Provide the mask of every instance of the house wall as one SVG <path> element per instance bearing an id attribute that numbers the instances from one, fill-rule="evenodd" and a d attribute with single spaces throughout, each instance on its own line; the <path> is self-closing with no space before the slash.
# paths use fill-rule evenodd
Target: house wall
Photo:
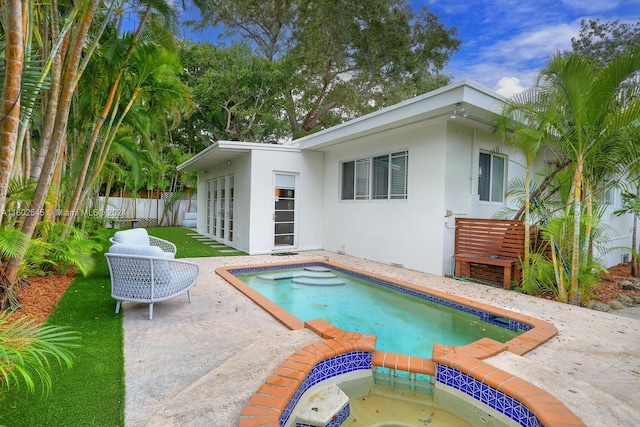
<path id="1" fill-rule="evenodd" d="M 324 184 L 324 249 L 390 264 L 400 264 L 407 268 L 438 274 L 442 273 L 442 251 L 444 227 L 443 221 L 445 188 L 443 178 L 445 171 L 444 159 L 446 150 L 446 126 L 442 123 L 414 125 L 375 135 L 342 145 L 337 145 L 325 151 Z M 409 150 L 408 169 L 408 198 L 404 200 L 372 200 L 340 201 L 340 174 L 341 162 L 365 157 L 385 154 L 402 150 Z"/>
<path id="2" fill-rule="evenodd" d="M 288 250 L 309 250 L 322 248 L 322 211 L 323 201 L 321 196 L 323 185 L 322 176 L 323 172 L 322 165 L 323 153 L 310 151 L 302 152 L 286 152 L 254 150 L 251 161 L 250 227 L 251 234 L 249 247 L 247 251 L 251 254 L 262 254 L 274 252 L 274 173 L 292 173 L 296 175 L 296 217 L 297 221 L 296 236 L 296 245 Z"/>

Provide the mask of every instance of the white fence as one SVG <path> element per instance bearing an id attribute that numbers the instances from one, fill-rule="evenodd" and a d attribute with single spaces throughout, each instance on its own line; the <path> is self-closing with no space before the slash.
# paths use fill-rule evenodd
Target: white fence
<path id="1" fill-rule="evenodd" d="M 139 226 L 168 226 L 181 225 L 185 212 L 195 212 L 197 204 L 197 194 L 192 194 L 190 198 L 186 196 L 175 202 L 172 207 L 164 208 L 171 204 L 169 203 L 174 193 L 165 192 L 160 194 L 160 197 L 155 199 L 122 197 L 108 197 L 107 206 L 105 211 L 105 197 L 99 197 L 99 205 L 97 209 L 101 215 L 104 213 L 106 220 L 113 219 L 112 221 L 107 221 L 107 226 L 112 226 L 116 228 L 122 225 Z"/>

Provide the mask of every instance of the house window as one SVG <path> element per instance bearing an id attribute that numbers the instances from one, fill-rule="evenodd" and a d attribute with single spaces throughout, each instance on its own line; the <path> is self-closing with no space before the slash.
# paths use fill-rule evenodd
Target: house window
<path id="1" fill-rule="evenodd" d="M 603 199 L 603 203 L 608 206 L 613 206 L 616 204 L 617 188 L 610 184 L 609 185 L 604 191 Z"/>
<path id="2" fill-rule="evenodd" d="M 389 154 L 367 158 L 359 159 L 342 163 L 341 200 L 362 200 L 407 199 L 407 186 L 408 150 Z"/>
<path id="3" fill-rule="evenodd" d="M 504 185 L 505 183 L 506 161 L 505 157 L 484 152 L 480 152 L 479 160 L 478 192 L 480 201 L 497 202 L 503 202 L 505 189 Z"/>

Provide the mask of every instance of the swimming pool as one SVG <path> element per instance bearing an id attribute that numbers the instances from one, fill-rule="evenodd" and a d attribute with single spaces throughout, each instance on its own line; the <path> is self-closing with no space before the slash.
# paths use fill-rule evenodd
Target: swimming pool
<path id="1" fill-rule="evenodd" d="M 271 301 L 304 322 L 320 318 L 342 329 L 377 336 L 377 349 L 392 352 L 430 358 L 434 343 L 448 345 L 465 345 L 486 337 L 504 343 L 523 333 L 529 326 L 521 323 L 512 324 L 509 320 L 423 293 L 400 287 L 396 284 L 324 264 L 312 263 L 293 267 L 289 266 L 230 271 L 233 275 Z"/>
<path id="2" fill-rule="evenodd" d="M 505 350 L 517 355 L 523 355 L 555 336 L 558 332 L 554 325 L 543 320 L 419 285 L 338 264 L 326 259 L 322 261 L 293 261 L 277 264 L 218 267 L 215 272 L 290 329 L 295 330 L 307 328 L 315 332 L 321 340 L 296 351 L 271 375 L 249 401 L 242 412 L 239 425 L 243 427 L 254 426 L 256 418 L 283 426 L 299 425 L 299 413 L 309 395 L 336 384 L 341 388 L 365 382 L 367 388 L 374 384 L 415 393 L 421 388 L 443 408 L 472 423 L 501 417 L 509 425 L 543 426 L 541 419 L 561 418 L 572 421 L 567 425 L 584 425 L 571 411 L 546 392 L 483 361 Z M 260 278 L 274 287 L 279 280 L 285 280 L 286 269 L 308 267 L 314 270 L 326 267 L 389 289 L 446 307 L 474 315 L 478 319 L 516 333 L 515 337 L 504 343 L 488 338 L 483 338 L 466 345 L 449 345 L 435 344 L 431 359 L 381 350 L 376 335 L 354 332 L 340 328 L 322 318 L 304 322 L 245 283 L 236 276 L 255 273 L 279 276 Z M 305 286 L 327 286 L 333 288 L 344 286 L 334 278 L 328 283 L 313 283 L 313 276 Z M 386 382 L 379 382 L 373 378 L 380 369 L 388 371 Z M 471 402 L 472 412 L 461 411 L 461 399 Z M 348 413 L 348 405 L 333 416 L 343 420 Z"/>

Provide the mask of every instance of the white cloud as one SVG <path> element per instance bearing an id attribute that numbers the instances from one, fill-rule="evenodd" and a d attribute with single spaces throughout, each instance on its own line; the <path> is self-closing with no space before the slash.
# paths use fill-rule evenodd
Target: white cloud
<path id="1" fill-rule="evenodd" d="M 540 27 L 534 30 L 517 34 L 511 38 L 505 39 L 488 48 L 483 51 L 483 56 L 496 60 L 511 62 L 518 62 L 543 59 L 556 52 L 570 49 L 571 45 L 571 38 L 578 35 L 580 26 L 578 22 L 570 24 L 562 24 Z"/>
<path id="2" fill-rule="evenodd" d="M 518 93 L 522 92 L 525 88 L 519 78 L 515 77 L 503 77 L 498 81 L 496 89 L 495 89 L 497 93 L 508 98 Z"/>
<path id="3" fill-rule="evenodd" d="M 618 0 L 601 0 L 595 1 L 573 0 L 562 0 L 562 4 L 568 7 L 581 13 L 595 13 L 613 10 L 619 8 L 622 2 Z"/>

